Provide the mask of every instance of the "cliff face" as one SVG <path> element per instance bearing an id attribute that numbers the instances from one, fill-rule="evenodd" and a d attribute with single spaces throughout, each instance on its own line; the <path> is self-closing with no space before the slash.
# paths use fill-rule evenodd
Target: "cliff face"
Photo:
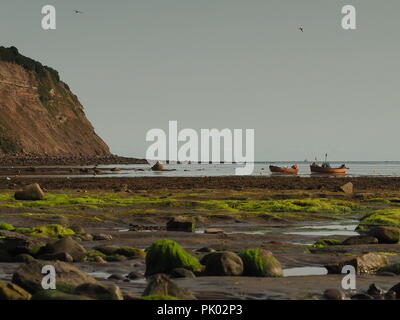
<path id="1" fill-rule="evenodd" d="M 71 156 L 106 157 L 111 155 L 108 147 L 104 142 L 95 132 L 93 127 L 84 114 L 83 107 L 76 96 L 72 93 L 67 85 L 59 80 L 58 72 L 35 61 L 19 54 L 15 47 L 8 48 L 0 47 L 0 155 L 21 155 L 56 156 Z"/>

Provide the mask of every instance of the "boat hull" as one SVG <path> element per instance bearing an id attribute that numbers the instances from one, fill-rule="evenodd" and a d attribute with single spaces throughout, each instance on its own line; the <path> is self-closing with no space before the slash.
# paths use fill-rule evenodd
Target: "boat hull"
<path id="1" fill-rule="evenodd" d="M 310 169 L 312 173 L 318 173 L 335 174 L 346 174 L 348 168 L 326 168 L 318 166 L 314 166 L 312 165 L 311 164 Z"/>
<path id="2" fill-rule="evenodd" d="M 298 173 L 298 169 L 289 168 L 274 166 L 269 166 L 270 171 L 273 173 L 277 173 L 292 174 L 296 174 Z"/>

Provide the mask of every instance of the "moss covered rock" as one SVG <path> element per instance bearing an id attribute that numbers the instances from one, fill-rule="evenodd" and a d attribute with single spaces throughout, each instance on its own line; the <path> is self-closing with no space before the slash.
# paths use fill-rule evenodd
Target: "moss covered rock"
<path id="1" fill-rule="evenodd" d="M 201 262 L 206 265 L 204 273 L 209 276 L 239 276 L 243 274 L 244 267 L 242 259 L 236 254 L 232 252 L 217 252 L 206 255 Z"/>
<path id="2" fill-rule="evenodd" d="M 58 224 L 53 224 L 49 225 L 45 225 L 36 227 L 28 228 L 20 228 L 16 229 L 16 232 L 31 236 L 40 237 L 55 237 L 62 238 L 62 237 L 74 235 L 75 233 L 72 229 L 65 227 L 62 226 Z"/>
<path id="3" fill-rule="evenodd" d="M 313 246 L 317 248 L 322 248 L 326 246 L 336 245 L 340 245 L 342 242 L 340 240 L 332 239 L 319 239 L 319 240 L 315 242 Z"/>
<path id="4" fill-rule="evenodd" d="M 283 276 L 283 271 L 281 265 L 277 259 L 273 255 L 270 251 L 262 249 L 257 248 L 255 249 L 249 249 L 239 254 L 244 264 L 244 276 L 267 277 L 279 277 Z"/>
<path id="5" fill-rule="evenodd" d="M 31 298 L 31 294 L 19 286 L 17 285 L 12 283 L 8 283 L 0 280 L 0 300 L 30 300 Z"/>
<path id="6" fill-rule="evenodd" d="M 10 224 L 6 223 L 0 223 L 0 230 L 12 231 L 15 230 L 14 226 Z"/>
<path id="7" fill-rule="evenodd" d="M 152 244 L 146 251 L 146 276 L 148 276 L 159 273 L 170 273 L 173 269 L 178 268 L 184 268 L 194 272 L 201 270 L 202 266 L 196 257 L 191 255 L 181 248 L 179 244 L 174 241 L 170 240 L 159 240 Z"/>
<path id="8" fill-rule="evenodd" d="M 387 226 L 400 227 L 400 209 L 387 209 L 377 210 L 366 216 L 360 220 L 359 229 L 363 230 L 368 229 L 375 226 Z"/>
<path id="9" fill-rule="evenodd" d="M 124 246 L 125 247 L 120 247 L 114 252 L 117 254 L 125 256 L 130 259 L 137 258 L 145 258 L 146 254 L 144 250 L 136 248 Z"/>

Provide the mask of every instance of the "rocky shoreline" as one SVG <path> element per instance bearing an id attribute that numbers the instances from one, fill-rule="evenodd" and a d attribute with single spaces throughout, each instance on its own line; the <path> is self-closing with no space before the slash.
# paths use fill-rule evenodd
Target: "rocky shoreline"
<path id="1" fill-rule="evenodd" d="M 377 182 L 362 178 L 270 178 L 260 177 L 184 178 L 134 178 L 130 179 L 88 178 L 39 178 L 19 178 L 1 187 L 0 201 L 0 299 L 81 300 L 196 299 L 323 300 L 363 299 L 390 300 L 400 297 L 400 211 L 398 207 L 400 192 L 394 189 L 396 179 L 386 185 L 389 189 L 375 187 Z M 55 292 L 43 291 L 39 286 L 41 266 L 50 264 L 55 266 L 62 284 Z M 342 265 L 353 265 L 357 273 L 357 287 L 353 290 L 342 289 Z M 350 181 L 354 184 L 354 190 L 339 187 Z M 22 190 L 28 183 L 39 182 L 42 188 L 35 186 Z M 292 188 L 280 188 L 291 181 L 296 181 Z"/>

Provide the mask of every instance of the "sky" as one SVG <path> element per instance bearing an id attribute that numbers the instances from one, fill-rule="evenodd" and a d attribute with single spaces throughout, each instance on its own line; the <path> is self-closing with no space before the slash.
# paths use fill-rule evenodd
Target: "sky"
<path id="1" fill-rule="evenodd" d="M 321 158 L 327 152 L 332 160 L 400 160 L 398 144 L 400 111 L 399 106 L 400 43 L 398 39 L 400 0 L 348 0 L 101 0 L 2 0 L 0 6 L 0 46 L 15 46 L 24 54 L 58 70 L 62 79 L 79 98 L 90 121 L 114 154 L 144 158 L 150 143 L 145 140 L 148 130 L 155 128 L 168 129 L 168 121 L 177 119 L 179 129 L 192 128 L 197 130 L 210 128 L 255 129 L 255 160 L 299 160 Z M 46 31 L 41 28 L 42 6 L 54 5 L 57 11 L 57 30 Z M 343 30 L 341 8 L 347 4 L 355 6 L 357 14 L 357 30 Z M 82 10 L 83 14 L 74 14 L 73 9 Z M 304 25 L 304 34 L 297 29 Z"/>

